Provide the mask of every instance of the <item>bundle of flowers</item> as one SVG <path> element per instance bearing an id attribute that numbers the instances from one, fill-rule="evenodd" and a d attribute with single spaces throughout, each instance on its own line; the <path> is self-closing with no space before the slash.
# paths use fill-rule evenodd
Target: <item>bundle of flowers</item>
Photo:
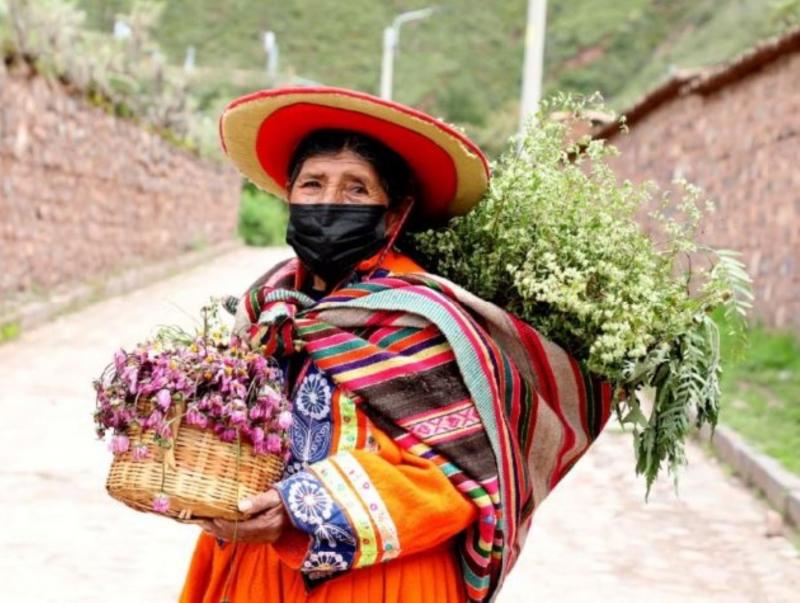
<path id="1" fill-rule="evenodd" d="M 140 343 L 131 351 L 119 350 L 94 385 L 96 393 L 96 410 L 94 414 L 97 435 L 102 438 L 112 430 L 109 447 L 115 453 L 115 461 L 135 462 L 156 461 L 159 473 L 159 491 L 152 496 L 152 510 L 165 513 L 170 511 L 169 499 L 180 499 L 183 506 L 192 506 L 185 494 L 178 491 L 180 480 L 170 480 L 170 472 L 188 468 L 177 466 L 175 449 L 180 435 L 195 430 L 213 433 L 216 441 L 234 451 L 239 462 L 242 454 L 249 454 L 252 462 L 263 456 L 265 473 L 279 478 L 279 466 L 287 454 L 288 432 L 292 419 L 284 392 L 281 372 L 274 360 L 265 356 L 261 350 L 252 350 L 230 333 L 219 317 L 218 304 L 212 300 L 211 304 L 203 307 L 203 327 L 192 334 L 175 327 L 163 327 L 153 339 Z M 216 469 L 201 468 L 197 471 L 206 473 L 210 481 Z M 230 504 L 234 505 L 240 493 L 232 492 Z M 142 492 L 134 495 L 141 502 L 149 493 Z M 187 459 L 197 451 L 187 451 Z M 178 431 L 181 426 L 192 429 Z"/>
<path id="2" fill-rule="evenodd" d="M 672 472 L 684 462 L 683 441 L 692 422 L 716 424 L 719 405 L 719 332 L 711 313 L 718 308 L 736 334 L 743 336 L 751 298 L 749 277 L 733 251 L 713 249 L 699 242 L 701 219 L 714 209 L 696 186 L 677 182 L 678 195 L 662 192 L 652 182 L 641 185 L 618 181 L 606 159 L 619 153 L 613 146 L 585 135 L 576 139 L 574 133 L 589 110 L 601 108 L 596 100 L 563 96 L 544 102 L 513 146 L 494 166 L 490 188 L 482 202 L 469 214 L 452 220 L 446 227 L 417 234 L 410 242 L 411 250 L 428 268 L 515 314 L 566 349 L 591 370 L 614 384 L 616 414 L 624 425 L 633 425 L 638 473 L 645 473 L 648 491 L 664 461 Z M 652 411 L 646 416 L 635 393 L 645 387 L 654 387 Z M 570 119 L 552 119 L 555 113 Z"/>

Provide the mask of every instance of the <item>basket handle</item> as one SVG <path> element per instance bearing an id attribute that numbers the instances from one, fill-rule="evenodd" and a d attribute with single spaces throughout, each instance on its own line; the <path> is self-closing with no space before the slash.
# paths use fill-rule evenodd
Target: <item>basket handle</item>
<path id="1" fill-rule="evenodd" d="M 175 416 L 171 426 L 172 444 L 164 453 L 163 461 L 167 468 L 173 471 L 177 471 L 177 466 L 175 456 L 175 448 L 177 441 L 177 435 L 179 430 L 185 407 L 185 400 L 179 400 L 175 406 Z"/>

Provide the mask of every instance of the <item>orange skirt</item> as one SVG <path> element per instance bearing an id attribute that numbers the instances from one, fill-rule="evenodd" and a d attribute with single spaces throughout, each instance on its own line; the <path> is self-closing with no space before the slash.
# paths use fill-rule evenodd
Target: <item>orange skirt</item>
<path id="1" fill-rule="evenodd" d="M 227 599 L 232 603 L 302 602 L 317 603 L 429 603 L 459 603 L 466 600 L 459 566 L 451 541 L 434 548 L 375 565 L 348 571 L 342 575 L 326 582 L 307 594 L 299 570 L 293 569 L 281 562 L 275 549 L 269 544 L 230 543 L 220 548 L 211 534 L 202 532 L 197 542 L 179 603 L 221 603 L 229 564 L 231 573 L 228 578 Z"/>

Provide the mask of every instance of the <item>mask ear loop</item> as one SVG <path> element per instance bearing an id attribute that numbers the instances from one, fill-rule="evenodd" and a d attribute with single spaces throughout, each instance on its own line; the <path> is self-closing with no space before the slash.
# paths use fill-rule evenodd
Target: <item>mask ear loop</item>
<path id="1" fill-rule="evenodd" d="M 398 220 L 392 233 L 390 234 L 388 242 L 383 249 L 378 260 L 369 272 L 367 273 L 366 278 L 371 278 L 375 272 L 382 266 L 384 258 L 391 249 L 409 218 L 414 205 L 414 198 L 410 196 L 401 201 L 402 206 L 399 220 Z"/>

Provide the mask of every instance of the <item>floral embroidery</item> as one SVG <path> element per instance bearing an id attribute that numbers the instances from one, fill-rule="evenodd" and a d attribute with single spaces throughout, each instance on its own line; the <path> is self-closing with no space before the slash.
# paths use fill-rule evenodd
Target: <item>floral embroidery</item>
<path id="1" fill-rule="evenodd" d="M 320 542 L 325 541 L 329 548 L 335 548 L 337 543 L 341 543 L 356 547 L 356 539 L 348 529 L 344 529 L 332 523 L 321 523 L 315 531 L 315 537 Z"/>
<path id="2" fill-rule="evenodd" d="M 322 524 L 324 519 L 330 519 L 332 511 L 332 500 L 325 490 L 316 481 L 305 480 L 297 480 L 290 484 L 288 491 L 288 502 L 291 512 L 306 523 L 316 525 Z"/>
<path id="3" fill-rule="evenodd" d="M 301 569 L 307 579 L 314 580 L 324 578 L 326 572 L 340 571 L 351 567 L 356 553 L 358 542 L 355 534 L 342 507 L 325 486 L 312 472 L 301 471 L 274 484 L 282 499 L 294 525 L 312 536 L 312 542 L 305 564 Z M 320 560 L 330 560 L 325 554 L 336 554 L 337 562 L 329 567 L 317 567 Z"/>
<path id="4" fill-rule="evenodd" d="M 304 463 L 309 463 L 321 460 L 327 455 L 330 443 L 331 433 L 331 422 L 316 422 L 311 419 L 308 423 L 299 415 L 290 427 L 290 444 L 293 461 Z"/>
<path id="5" fill-rule="evenodd" d="M 311 553 L 304 562 L 302 567 L 302 571 L 308 574 L 311 579 L 318 579 L 329 575 L 335 572 L 347 569 L 348 565 L 342 555 L 331 551 L 323 551 L 319 552 Z"/>
<path id="6" fill-rule="evenodd" d="M 331 406 L 334 389 L 334 384 L 312 364 L 300 384 L 293 402 L 293 423 L 289 430 L 290 456 L 287 462 L 284 476 L 292 476 L 312 464 L 325 458 L 330 452 L 333 428 Z"/>
<path id="7" fill-rule="evenodd" d="M 310 417 L 316 420 L 320 420 L 329 416 L 330 412 L 331 400 L 332 394 L 330 385 L 323 375 L 316 371 L 309 371 L 302 383 L 295 401 L 296 407 L 301 413 Z"/>
<path id="8" fill-rule="evenodd" d="M 355 398 L 338 389 L 329 376 L 311 363 L 297 388 L 293 401 L 293 423 L 289 431 L 290 457 L 287 461 L 283 480 L 275 484 L 295 525 L 312 536 L 311 546 L 301 569 L 307 581 L 323 580 L 338 572 L 352 568 L 357 556 L 360 566 L 376 561 L 378 556 L 392 556 L 377 550 L 376 534 L 370 523 L 370 516 L 357 499 L 344 497 L 316 474 L 317 469 L 323 470 L 330 455 L 337 449 L 356 449 L 360 429 Z M 367 449 L 378 449 L 372 434 L 368 432 Z M 335 450 L 333 441 L 335 420 L 338 433 Z M 356 518 L 349 517 L 344 508 L 350 513 L 355 512 Z"/>

